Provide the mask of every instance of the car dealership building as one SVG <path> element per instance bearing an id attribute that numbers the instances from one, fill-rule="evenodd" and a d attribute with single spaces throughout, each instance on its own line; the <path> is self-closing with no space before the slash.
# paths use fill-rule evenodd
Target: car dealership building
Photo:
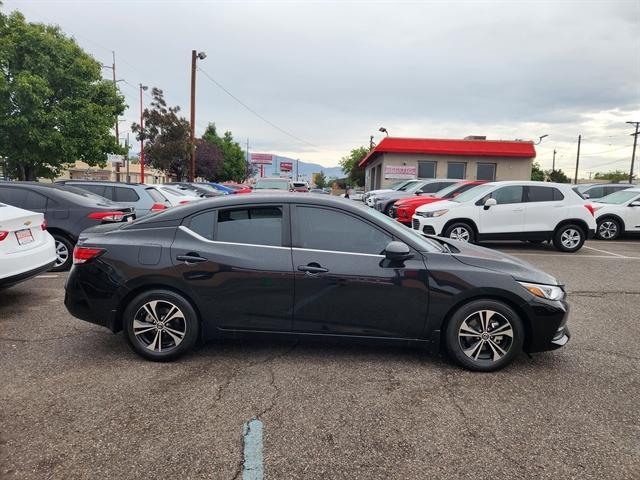
<path id="1" fill-rule="evenodd" d="M 401 179 L 418 178 L 422 179 L 439 178 L 450 178 L 466 180 L 486 180 L 491 181 L 514 180 L 530 180 L 532 164 L 536 154 L 533 142 L 517 140 L 513 141 L 489 140 L 481 136 L 472 136 L 462 139 L 443 139 L 386 137 L 358 164 L 365 169 L 365 190 L 385 188 Z"/>

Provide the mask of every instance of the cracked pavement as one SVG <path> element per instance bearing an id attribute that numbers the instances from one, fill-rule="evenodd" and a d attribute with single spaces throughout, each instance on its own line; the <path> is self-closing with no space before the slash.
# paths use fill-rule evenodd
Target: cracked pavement
<path id="1" fill-rule="evenodd" d="M 511 367 L 493 374 L 478 374 L 460 370 L 443 357 L 429 355 L 417 350 L 372 346 L 312 343 L 218 342 L 207 344 L 177 363 L 159 364 L 143 361 L 130 351 L 123 337 L 69 317 L 62 303 L 64 277 L 34 279 L 0 293 L 0 479 L 140 478 L 229 479 L 242 478 L 243 424 L 256 417 L 264 424 L 264 477 L 274 479 L 354 479 L 461 478 L 478 479 L 637 478 L 640 471 L 640 378 L 637 340 L 640 335 L 640 241 L 588 242 L 592 247 L 634 258 L 624 259 L 584 249 L 576 255 L 560 255 L 543 245 L 493 244 L 565 280 L 570 294 L 572 341 L 562 350 L 529 356 L 521 355 Z"/>

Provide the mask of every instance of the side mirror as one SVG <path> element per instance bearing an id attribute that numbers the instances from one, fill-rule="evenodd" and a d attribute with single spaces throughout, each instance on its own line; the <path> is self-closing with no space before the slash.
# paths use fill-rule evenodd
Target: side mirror
<path id="1" fill-rule="evenodd" d="M 494 198 L 490 198 L 486 200 L 484 204 L 484 210 L 489 210 L 490 207 L 497 205 L 497 200 Z"/>
<path id="2" fill-rule="evenodd" d="M 587 193 L 583 193 L 582 195 L 585 199 L 589 199 L 590 197 L 591 196 Z"/>
<path id="3" fill-rule="evenodd" d="M 637 200 L 632 202 L 629 204 L 629 207 L 640 207 L 640 200 Z"/>
<path id="4" fill-rule="evenodd" d="M 385 249 L 385 255 L 386 259 L 395 262 L 400 262 L 412 258 L 411 250 L 410 250 L 409 246 L 402 242 L 396 241 L 391 241 Z"/>

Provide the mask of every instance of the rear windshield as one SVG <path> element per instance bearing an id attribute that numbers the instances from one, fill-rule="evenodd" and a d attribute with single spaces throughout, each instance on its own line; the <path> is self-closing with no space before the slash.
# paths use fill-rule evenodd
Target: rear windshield
<path id="1" fill-rule="evenodd" d="M 163 203 L 167 200 L 165 196 L 161 194 L 158 190 L 152 187 L 150 187 L 146 189 L 147 193 L 151 196 L 154 202 Z"/>

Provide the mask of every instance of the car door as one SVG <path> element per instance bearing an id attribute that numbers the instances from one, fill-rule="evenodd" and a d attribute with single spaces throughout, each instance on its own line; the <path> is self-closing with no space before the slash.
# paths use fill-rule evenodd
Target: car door
<path id="1" fill-rule="evenodd" d="M 288 212 L 287 206 L 280 204 L 247 205 L 201 211 L 187 218 L 177 230 L 171 250 L 171 255 L 177 274 L 205 308 L 201 313 L 203 319 L 223 329 L 236 330 L 281 331 L 289 332 L 291 328 L 294 284 L 291 257 Z"/>
<path id="2" fill-rule="evenodd" d="M 525 210 L 523 203 L 523 196 L 524 190 L 522 185 L 509 185 L 500 187 L 486 195 L 475 204 L 479 209 L 479 232 L 483 235 L 494 236 L 502 234 L 517 233 L 522 232 L 524 224 Z M 497 204 L 487 208 L 484 205 L 488 198 L 492 198 L 496 200 Z"/>
<path id="3" fill-rule="evenodd" d="M 632 201 L 628 202 L 625 208 L 625 212 L 624 216 L 625 222 L 625 230 L 627 231 L 640 232 L 640 206 L 632 206 L 631 204 L 635 202 L 640 202 L 640 195 L 637 195 Z"/>
<path id="4" fill-rule="evenodd" d="M 527 186 L 525 189 L 525 200 L 524 204 L 525 214 L 523 232 L 546 232 L 553 231 L 555 227 L 562 219 L 566 217 L 566 203 L 564 200 L 564 195 L 556 188 L 552 186 Z"/>
<path id="5" fill-rule="evenodd" d="M 417 338 L 422 331 L 426 319 L 428 300 L 425 263 L 421 255 L 417 253 L 402 266 L 391 266 L 384 256 L 384 249 L 394 237 L 377 226 L 355 215 L 335 208 L 299 204 L 292 208 L 292 254 L 295 279 L 295 298 L 293 331 L 304 333 L 382 337 L 404 337 Z"/>

